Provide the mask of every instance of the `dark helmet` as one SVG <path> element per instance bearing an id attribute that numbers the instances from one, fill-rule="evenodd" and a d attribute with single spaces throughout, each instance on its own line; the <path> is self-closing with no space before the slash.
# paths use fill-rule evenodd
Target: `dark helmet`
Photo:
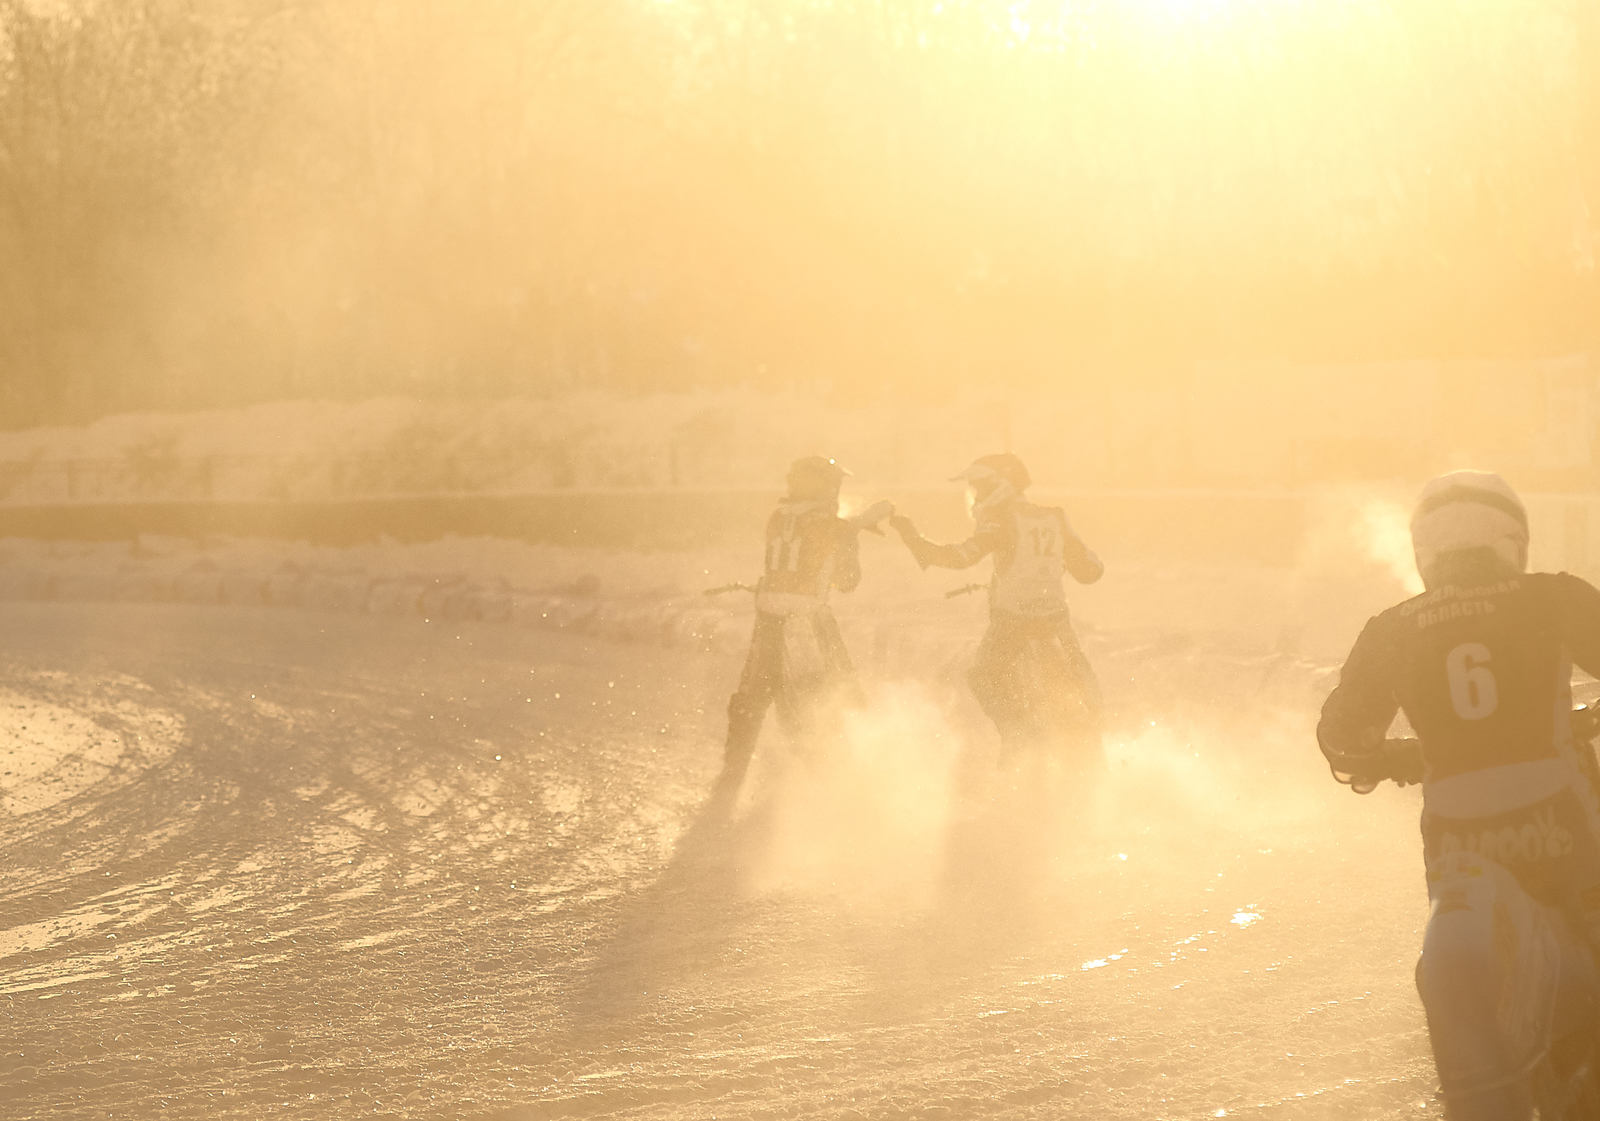
<path id="1" fill-rule="evenodd" d="M 985 497 L 1001 481 L 1008 482 L 1019 495 L 1031 484 L 1031 478 L 1021 460 L 1010 452 L 981 457 L 956 476 L 952 477 L 951 481 L 965 481 L 971 484 L 981 497 Z"/>
<path id="2" fill-rule="evenodd" d="M 823 499 L 836 496 L 844 478 L 852 474 L 833 459 L 821 456 L 807 456 L 793 462 L 787 476 L 788 496 L 797 499 Z"/>

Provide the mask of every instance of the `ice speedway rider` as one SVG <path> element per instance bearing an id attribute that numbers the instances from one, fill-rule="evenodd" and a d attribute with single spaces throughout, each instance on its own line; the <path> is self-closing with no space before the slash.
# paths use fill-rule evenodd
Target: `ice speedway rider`
<path id="1" fill-rule="evenodd" d="M 950 481 L 964 481 L 972 488 L 974 535 L 959 544 L 937 544 L 924 539 L 910 519 L 900 515 L 889 519 L 923 569 L 934 566 L 963 570 L 992 555 L 995 565 L 989 588 L 990 621 L 968 676 L 973 695 L 1001 733 L 1005 754 L 1049 734 L 1036 718 L 1022 676 L 1031 643 L 1058 644 L 1066 672 L 1061 687 L 1077 696 L 1075 726 L 1067 730 L 1071 739 L 1098 752 L 1101 734 L 1101 704 L 1098 683 L 1073 631 L 1063 585 L 1064 572 L 1083 584 L 1096 582 L 1105 572 L 1101 561 L 1074 532 L 1062 508 L 1034 505 L 1023 494 L 1032 481 L 1021 459 L 1010 453 L 982 456 Z"/>
<path id="2" fill-rule="evenodd" d="M 839 491 L 848 472 L 830 458 L 811 456 L 794 461 L 787 474 L 787 491 L 766 525 L 764 570 L 755 597 L 756 616 L 749 653 L 736 691 L 729 700 L 724 766 L 717 785 L 720 793 L 736 792 L 748 768 L 767 709 L 775 706 L 781 726 L 793 737 L 811 731 L 822 704 L 831 699 L 860 700 L 854 669 L 827 600 L 832 589 L 850 593 L 861 581 L 857 532 L 865 523 L 839 517 Z"/>
<path id="3" fill-rule="evenodd" d="M 1574 737 L 1570 682 L 1573 665 L 1600 676 L 1600 590 L 1570 574 L 1527 573 L 1528 518 L 1512 487 L 1495 474 L 1458 470 L 1426 485 L 1411 522 L 1414 553 L 1426 591 L 1368 621 L 1323 708 L 1317 739 L 1336 779 L 1365 794 L 1386 778 L 1423 784 L 1422 835 L 1432 909 L 1416 973 L 1448 1117 L 1465 1118 L 1588 1117 L 1600 1116 L 1591 1073 L 1597 1013 L 1591 948 L 1600 946 L 1600 811 L 1588 738 Z M 1418 734 L 1415 742 L 1384 739 L 1398 709 Z"/>

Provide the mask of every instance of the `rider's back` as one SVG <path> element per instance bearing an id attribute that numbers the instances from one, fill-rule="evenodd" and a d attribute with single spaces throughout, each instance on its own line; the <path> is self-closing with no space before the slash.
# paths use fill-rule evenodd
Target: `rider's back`
<path id="1" fill-rule="evenodd" d="M 1556 758 L 1570 742 L 1570 678 L 1573 663 L 1592 673 L 1600 669 L 1600 591 L 1571 574 L 1531 573 L 1475 585 L 1454 583 L 1436 588 L 1392 608 L 1370 621 L 1351 652 L 1338 688 L 1324 708 L 1319 735 L 1326 747 L 1343 748 L 1374 723 L 1386 724 L 1398 705 L 1419 734 L 1430 783 L 1482 769 Z"/>
<path id="2" fill-rule="evenodd" d="M 852 590 L 861 578 L 855 538 L 847 523 L 837 516 L 836 503 L 785 501 L 771 514 L 766 528 L 764 570 L 757 599 L 758 609 L 768 613 L 785 614 L 815 610 L 826 603 L 830 589 Z"/>
<path id="3" fill-rule="evenodd" d="M 1325 703 L 1317 738 L 1336 776 L 1363 794 L 1387 778 L 1423 782 L 1422 836 L 1431 908 L 1416 974 L 1448 1117 L 1492 1121 L 1566 1117 L 1574 1094 L 1593 1095 L 1595 985 L 1589 948 L 1600 944 L 1600 814 L 1587 742 L 1574 743 L 1571 697 L 1572 666 L 1600 670 L 1600 591 L 1570 574 L 1526 573 L 1529 520 L 1516 492 L 1496 474 L 1460 470 L 1427 484 L 1410 521 L 1417 568 L 1429 590 L 1370 619 L 1347 659 L 1338 686 Z M 1416 743 L 1385 741 L 1390 722 L 1401 708 L 1418 734 Z"/>
<path id="4" fill-rule="evenodd" d="M 995 570 L 990 589 L 990 605 L 995 611 L 1032 616 L 1057 614 L 1067 609 L 1062 577 L 1069 572 L 1077 581 L 1090 584 L 1100 577 L 1104 566 L 1075 533 L 1062 508 L 1037 505 L 1020 497 L 1001 505 L 980 522 L 979 535 L 990 534 L 994 540 Z"/>

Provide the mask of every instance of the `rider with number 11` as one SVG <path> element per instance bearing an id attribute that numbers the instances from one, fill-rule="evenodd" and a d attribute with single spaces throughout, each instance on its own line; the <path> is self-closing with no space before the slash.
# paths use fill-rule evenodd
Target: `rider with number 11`
<path id="1" fill-rule="evenodd" d="M 763 575 L 755 591 L 756 618 L 750 648 L 736 693 L 729 700 L 724 766 L 716 787 L 723 798 L 737 794 L 750 763 L 767 710 L 775 707 L 781 727 L 794 739 L 814 737 L 833 702 L 858 702 L 860 698 L 855 672 L 828 602 L 830 591 L 851 592 L 861 580 L 857 533 L 864 529 L 881 533 L 877 526 L 893 509 L 883 501 L 848 519 L 839 516 L 841 482 L 849 473 L 833 459 L 814 455 L 795 460 L 787 475 L 788 492 L 766 523 Z"/>

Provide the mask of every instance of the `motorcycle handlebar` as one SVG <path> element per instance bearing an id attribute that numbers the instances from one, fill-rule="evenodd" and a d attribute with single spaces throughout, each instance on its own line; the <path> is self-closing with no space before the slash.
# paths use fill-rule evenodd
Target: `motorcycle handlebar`
<path id="1" fill-rule="evenodd" d="M 1420 740 L 1413 738 L 1391 738 L 1384 739 L 1380 765 L 1381 774 L 1372 777 L 1374 783 L 1389 779 L 1401 787 L 1422 782 L 1425 768 L 1421 752 Z M 1573 710 L 1571 714 L 1572 733 L 1575 744 L 1589 746 L 1600 734 L 1600 701 L 1592 701 Z"/>
<path id="2" fill-rule="evenodd" d="M 1420 740 L 1413 738 L 1386 738 L 1383 747 L 1383 777 L 1394 781 L 1399 787 L 1419 783 L 1423 780 L 1425 768 L 1421 752 Z"/>

